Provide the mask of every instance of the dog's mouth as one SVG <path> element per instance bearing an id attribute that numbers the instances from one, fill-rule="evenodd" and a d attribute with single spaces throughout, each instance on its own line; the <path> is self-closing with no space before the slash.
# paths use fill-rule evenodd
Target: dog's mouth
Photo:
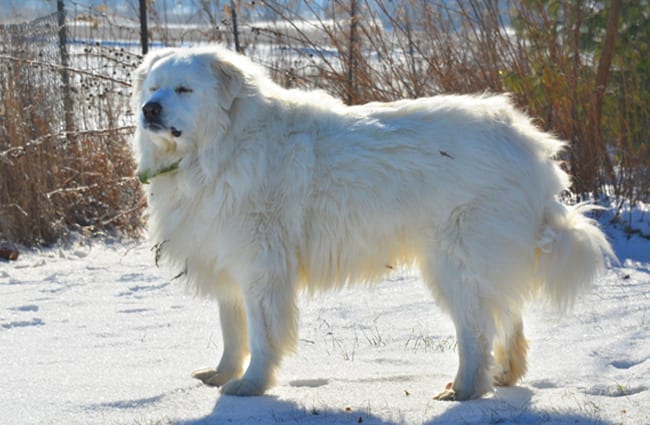
<path id="1" fill-rule="evenodd" d="M 144 128 L 155 133 L 169 133 L 172 137 L 177 138 L 182 135 L 182 131 L 173 126 L 169 127 L 164 126 L 163 124 L 157 121 L 145 121 Z"/>

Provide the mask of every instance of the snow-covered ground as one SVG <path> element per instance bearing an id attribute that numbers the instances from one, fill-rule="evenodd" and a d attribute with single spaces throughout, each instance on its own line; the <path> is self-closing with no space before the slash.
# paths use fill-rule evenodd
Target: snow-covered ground
<path id="1" fill-rule="evenodd" d="M 455 374 L 457 359 L 452 322 L 438 310 L 418 276 L 396 276 L 370 289 L 357 288 L 301 300 L 300 349 L 283 363 L 278 386 L 261 398 L 227 397 L 189 377 L 192 369 L 215 365 L 222 351 L 216 303 L 188 296 L 154 266 L 153 254 L 147 243 L 96 242 L 67 248 L 25 253 L 15 262 L 0 262 L 0 424 L 269 424 L 282 423 L 305 424 L 650 424 L 650 240 L 634 235 L 630 240 L 619 230 L 607 228 L 622 265 L 610 268 L 591 293 L 581 298 L 571 313 L 562 316 L 540 306 L 530 306 L 525 323 L 530 341 L 529 373 L 518 387 L 497 389 L 491 397 L 463 403 L 443 402 L 431 400 Z"/>

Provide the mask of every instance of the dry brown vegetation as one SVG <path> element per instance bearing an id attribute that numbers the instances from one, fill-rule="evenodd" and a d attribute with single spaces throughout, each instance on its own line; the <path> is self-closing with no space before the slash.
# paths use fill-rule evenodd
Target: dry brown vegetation
<path id="1" fill-rule="evenodd" d="M 308 45 L 310 68 L 319 69 L 317 84 L 353 103 L 450 93 L 509 92 L 520 107 L 528 111 L 542 128 L 553 132 L 570 144 L 564 160 L 573 180 L 573 191 L 579 195 L 596 196 L 603 194 L 612 198 L 634 202 L 647 199 L 650 194 L 650 109 L 650 62 L 650 3 L 646 0 L 604 2 L 606 6 L 559 0 L 525 0 L 509 2 L 493 0 L 464 0 L 455 2 L 389 1 L 352 1 L 326 3 L 332 7 L 321 10 L 310 9 L 313 15 L 323 17 L 319 26 L 323 37 L 316 38 L 296 25 L 291 43 L 297 49 Z M 285 22 L 300 22 L 300 18 L 283 2 L 270 0 L 265 3 Z M 322 38 L 336 51 L 336 62 L 322 52 Z M 293 71 L 291 64 L 284 64 L 283 69 Z M 308 77 L 307 86 L 315 80 Z"/>
<path id="2" fill-rule="evenodd" d="M 155 13 L 149 25 L 151 41 L 164 44 L 238 40 L 244 52 L 267 65 L 277 82 L 289 87 L 322 88 L 352 104 L 447 93 L 511 92 L 515 102 L 534 117 L 539 126 L 570 142 L 564 161 L 573 178 L 574 192 L 624 202 L 647 201 L 650 194 L 650 107 L 650 50 L 649 0 L 609 1 L 603 5 L 565 0 L 525 0 L 508 2 L 493 0 L 462 0 L 447 3 L 416 0 L 367 0 L 234 2 L 238 12 L 233 14 L 228 1 L 217 15 L 209 0 L 196 0 L 206 25 L 167 28 Z M 10 34 L 1 32 L 0 73 L 0 167 L 0 240 L 31 245 L 55 242 L 73 230 L 88 233 L 112 232 L 136 237 L 142 229 L 143 200 L 135 179 L 128 141 L 133 126 L 128 103 L 128 73 L 140 59 L 122 49 L 91 46 L 70 53 L 73 66 L 62 67 L 56 37 L 49 42 L 37 34 L 38 43 L 30 42 L 26 28 L 21 28 L 22 38 Z M 83 13 L 84 22 L 92 21 L 91 32 L 106 27 L 123 34 L 130 29 L 119 25 L 102 10 L 100 14 Z M 264 8 L 266 22 L 245 21 L 255 8 Z M 240 16 L 237 38 L 232 33 L 234 16 Z M 72 102 L 74 113 L 66 115 L 66 102 Z"/>
<path id="3" fill-rule="evenodd" d="M 125 118 L 129 83 L 113 77 L 114 71 L 124 65 L 123 55 L 88 46 L 81 54 L 88 65 L 83 69 L 67 69 L 61 66 L 56 43 L 33 42 L 33 37 L 40 37 L 44 34 L 29 27 L 4 27 L 4 33 L 0 32 L 0 40 L 11 40 L 10 48 L 2 52 L 0 92 L 0 241 L 29 245 L 46 245 L 60 240 L 73 232 L 92 235 L 108 232 L 122 235 L 137 236 L 142 228 L 141 212 L 144 205 L 139 187 L 133 177 L 134 166 L 128 142 L 132 129 Z M 74 106 L 66 118 L 66 93 Z M 67 72 L 70 84 L 65 93 L 62 72 Z"/>

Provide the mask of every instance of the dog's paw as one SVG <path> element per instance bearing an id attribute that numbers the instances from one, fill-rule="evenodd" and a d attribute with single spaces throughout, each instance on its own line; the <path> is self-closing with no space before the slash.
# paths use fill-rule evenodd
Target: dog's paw
<path id="1" fill-rule="evenodd" d="M 453 387 L 453 384 L 454 383 L 450 382 L 446 385 L 445 390 L 433 397 L 434 400 L 443 401 L 455 401 L 457 400 L 456 396 L 456 392 Z"/>
<path id="2" fill-rule="evenodd" d="M 221 390 L 223 394 L 229 395 L 240 396 L 258 396 L 263 394 L 266 389 L 266 385 L 260 383 L 255 381 L 244 379 L 237 379 L 229 382 L 223 386 Z"/>
<path id="3" fill-rule="evenodd" d="M 233 378 L 234 374 L 228 373 L 219 372 L 215 369 L 211 368 L 197 370 L 192 372 L 192 377 L 201 381 L 206 385 L 211 386 L 219 387 L 225 384 Z"/>
<path id="4" fill-rule="evenodd" d="M 515 385 L 516 381 L 513 377 L 509 369 L 501 368 L 496 368 L 492 371 L 493 383 L 496 386 L 510 386 Z"/>

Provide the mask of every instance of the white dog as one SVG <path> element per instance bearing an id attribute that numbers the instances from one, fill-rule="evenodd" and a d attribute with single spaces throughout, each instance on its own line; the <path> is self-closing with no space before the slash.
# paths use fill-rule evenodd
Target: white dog
<path id="1" fill-rule="evenodd" d="M 584 208 L 562 206 L 555 197 L 568 187 L 569 179 L 553 159 L 564 144 L 534 127 L 526 116 L 515 110 L 506 96 L 442 96 L 350 107 L 320 91 L 287 90 L 275 84 L 253 61 L 216 46 L 190 49 L 164 49 L 150 53 L 134 75 L 134 101 L 140 113 L 134 141 L 140 179 L 147 183 L 150 231 L 157 248 L 157 257 L 177 272 L 198 292 L 218 298 L 225 351 L 216 369 L 199 370 L 193 376 L 232 395 L 259 395 L 271 386 L 283 356 L 297 347 L 297 295 L 300 290 L 326 290 L 379 280 L 394 266 L 417 267 L 434 296 L 455 322 L 460 366 L 454 381 L 436 398 L 450 400 L 479 398 L 496 385 L 513 385 L 526 371 L 527 344 L 523 334 L 521 315 L 523 304 L 538 294 L 564 307 L 604 269 L 604 255 L 613 255 L 607 240 L 593 221 L 583 216 Z"/>

